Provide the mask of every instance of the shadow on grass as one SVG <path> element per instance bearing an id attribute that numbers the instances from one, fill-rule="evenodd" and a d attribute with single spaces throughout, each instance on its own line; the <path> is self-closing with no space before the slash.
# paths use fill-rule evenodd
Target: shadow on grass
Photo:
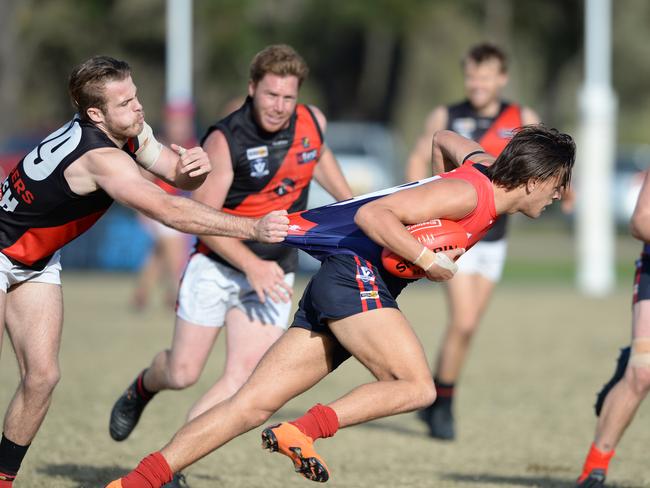
<path id="1" fill-rule="evenodd" d="M 83 465 L 68 463 L 60 464 L 49 464 L 37 469 L 38 473 L 48 476 L 66 478 L 78 483 L 77 488 L 99 488 L 120 477 L 129 472 L 132 468 L 120 466 L 107 466 Z"/>
<path id="2" fill-rule="evenodd" d="M 111 481 L 119 478 L 130 472 L 131 468 L 116 466 L 96 466 L 65 463 L 63 464 L 50 464 L 36 470 L 38 473 L 43 475 L 68 479 L 78 483 L 75 488 L 102 488 Z M 202 474 L 193 472 L 191 477 L 216 482 L 220 481 L 219 476 Z"/>

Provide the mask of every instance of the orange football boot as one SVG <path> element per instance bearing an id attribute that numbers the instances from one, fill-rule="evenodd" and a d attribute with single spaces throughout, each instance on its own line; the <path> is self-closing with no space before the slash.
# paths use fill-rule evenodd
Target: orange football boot
<path id="1" fill-rule="evenodd" d="M 329 471 L 324 461 L 315 451 L 313 447 L 313 440 L 302 432 L 295 426 L 287 422 L 270 426 L 264 429 L 261 435 L 262 439 L 262 447 L 272 452 L 279 452 L 289 457 L 294 463 L 295 471 L 301 474 L 306 478 L 313 481 L 326 482 L 329 478 Z"/>
<path id="2" fill-rule="evenodd" d="M 120 477 L 120 479 L 111 482 L 104 488 L 122 488 L 121 479 Z"/>

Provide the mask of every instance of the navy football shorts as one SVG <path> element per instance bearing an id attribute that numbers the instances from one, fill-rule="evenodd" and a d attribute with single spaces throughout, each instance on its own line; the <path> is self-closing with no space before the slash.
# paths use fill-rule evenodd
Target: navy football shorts
<path id="1" fill-rule="evenodd" d="M 636 269 L 634 281 L 633 296 L 633 305 L 642 300 L 650 300 L 650 255 L 646 254 L 641 254 L 640 258 L 636 262 Z"/>
<path id="2" fill-rule="evenodd" d="M 323 261 L 319 270 L 311 279 L 305 290 L 294 318 L 292 327 L 299 327 L 319 333 L 331 334 L 327 321 L 340 319 L 371 310 L 386 308 L 399 308 L 394 297 L 403 286 L 389 288 L 385 280 L 374 265 L 368 261 L 356 255 L 338 254 L 329 256 Z"/>

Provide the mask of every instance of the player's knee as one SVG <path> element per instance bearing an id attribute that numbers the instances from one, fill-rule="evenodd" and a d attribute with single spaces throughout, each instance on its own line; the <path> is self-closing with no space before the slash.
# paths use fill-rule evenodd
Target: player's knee
<path id="1" fill-rule="evenodd" d="M 433 381 L 429 380 L 430 381 L 422 381 L 418 388 L 419 390 L 420 403 L 415 407 L 419 409 L 427 407 L 434 403 L 437 396 L 435 386 Z"/>
<path id="2" fill-rule="evenodd" d="M 472 337 L 476 330 L 478 326 L 478 320 L 473 317 L 468 316 L 464 317 L 456 318 L 452 323 L 452 327 L 455 333 L 459 336 L 464 340 L 469 341 Z"/>
<path id="3" fill-rule="evenodd" d="M 200 376 L 201 370 L 188 363 L 183 363 L 179 364 L 172 364 L 168 373 L 168 381 L 170 389 L 179 390 L 187 388 L 195 384 L 198 380 Z"/>
<path id="4" fill-rule="evenodd" d="M 436 392 L 434 384 L 431 378 L 424 378 L 420 380 L 414 380 L 410 382 L 411 384 L 410 404 L 408 410 L 415 410 L 427 407 L 435 402 L 436 396 Z"/>
<path id="5" fill-rule="evenodd" d="M 58 365 L 51 365 L 41 367 L 37 366 L 28 368 L 22 382 L 24 389 L 31 394 L 49 396 L 60 380 L 60 370 Z"/>

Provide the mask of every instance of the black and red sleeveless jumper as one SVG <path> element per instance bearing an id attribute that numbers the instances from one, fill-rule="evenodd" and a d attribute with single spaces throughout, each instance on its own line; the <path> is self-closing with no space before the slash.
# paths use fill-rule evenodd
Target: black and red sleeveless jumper
<path id="1" fill-rule="evenodd" d="M 479 143 L 487 153 L 497 157 L 502 151 L 513 136 L 513 131 L 522 125 L 521 112 L 521 106 L 502 101 L 497 115 L 493 117 L 480 116 L 472 106 L 470 102 L 466 100 L 458 104 L 448 106 L 448 119 L 447 128 Z M 481 241 L 496 241 L 504 238 L 507 230 L 507 214 L 499 217 L 494 225 Z"/>
<path id="2" fill-rule="evenodd" d="M 88 151 L 102 147 L 118 148 L 105 133 L 92 124 L 76 117 L 48 136 L 12 169 L 2 184 L 0 192 L 0 251 L 13 262 L 34 270 L 42 270 L 55 252 L 91 227 L 108 209 L 114 200 L 101 189 L 86 195 L 78 195 L 71 190 L 64 176 L 65 169 Z M 124 150 L 133 157 L 137 142 L 130 141 Z"/>
<path id="3" fill-rule="evenodd" d="M 273 210 L 284 210 L 294 212 L 306 209 L 310 181 L 323 147 L 323 135 L 314 115 L 307 105 L 298 104 L 287 128 L 274 133 L 265 132 L 254 120 L 252 101 L 249 97 L 241 108 L 209 128 L 201 143 L 215 130 L 221 130 L 228 142 L 234 173 L 233 181 L 223 204 L 223 211 L 235 215 L 249 217 L 260 217 Z M 277 262 L 285 272 L 294 272 L 297 266 L 297 250 L 278 244 L 265 244 L 252 241 L 243 241 L 260 258 Z M 198 239 L 197 250 L 223 264 L 231 265 Z"/>

